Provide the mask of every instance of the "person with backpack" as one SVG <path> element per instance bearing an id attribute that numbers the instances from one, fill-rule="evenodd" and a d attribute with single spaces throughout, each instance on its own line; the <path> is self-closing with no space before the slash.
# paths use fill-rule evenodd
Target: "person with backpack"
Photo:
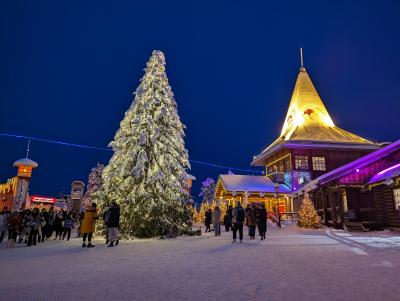
<path id="1" fill-rule="evenodd" d="M 71 232 L 74 227 L 75 220 L 73 216 L 75 216 L 74 215 L 73 211 L 70 211 L 66 216 L 64 222 L 62 239 L 64 240 L 67 235 L 67 241 L 69 241 L 70 240 Z"/>
<path id="2" fill-rule="evenodd" d="M 243 225 L 245 218 L 245 212 L 239 200 L 236 207 L 232 209 L 232 213 L 233 233 L 233 239 L 232 243 L 236 243 L 237 232 L 239 231 L 239 235 L 240 243 L 242 243 L 243 237 Z"/>
<path id="3" fill-rule="evenodd" d="M 120 220 L 120 209 L 117 203 L 115 201 L 111 203 L 113 204 L 109 210 L 110 214 L 109 215 L 108 224 L 108 228 L 109 232 L 108 236 L 110 243 L 107 247 L 113 247 L 114 245 L 114 240 L 117 246 L 119 242 L 119 238 L 118 231 Z"/>

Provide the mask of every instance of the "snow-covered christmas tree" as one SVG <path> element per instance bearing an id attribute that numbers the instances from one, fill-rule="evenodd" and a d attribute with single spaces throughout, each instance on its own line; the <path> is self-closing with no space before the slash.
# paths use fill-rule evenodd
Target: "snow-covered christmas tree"
<path id="1" fill-rule="evenodd" d="M 102 173 L 104 168 L 104 164 L 97 163 L 97 165 L 91 169 L 91 171 L 88 177 L 88 181 L 87 190 L 83 198 L 82 203 L 82 207 L 84 210 L 95 200 L 94 195 L 101 187 L 102 183 Z"/>
<path id="2" fill-rule="evenodd" d="M 199 195 L 199 196 L 203 197 L 202 202 L 202 203 L 206 202 L 210 205 L 212 204 L 214 197 L 214 196 L 216 185 L 215 181 L 211 178 L 207 177 L 202 183 L 201 191 Z"/>
<path id="3" fill-rule="evenodd" d="M 187 183 L 188 175 L 186 169 L 190 167 L 188 156 L 184 141 L 184 126 L 181 122 L 178 114 L 176 102 L 165 72 L 165 57 L 161 51 L 155 50 L 149 60 L 143 77 L 135 93 L 134 101 L 126 113 L 114 138 L 110 144 L 114 153 L 103 173 L 103 185 L 100 199 L 104 202 L 115 201 L 121 206 L 121 234 L 126 237 L 150 237 L 168 235 L 174 236 L 187 230 L 187 216 L 184 210 L 184 202 L 190 198 L 187 192 Z"/>
<path id="4" fill-rule="evenodd" d="M 312 202 L 309 198 L 307 193 L 306 193 L 299 210 L 298 215 L 299 215 L 298 220 L 298 226 L 304 228 L 318 228 L 320 225 L 320 218 Z"/>

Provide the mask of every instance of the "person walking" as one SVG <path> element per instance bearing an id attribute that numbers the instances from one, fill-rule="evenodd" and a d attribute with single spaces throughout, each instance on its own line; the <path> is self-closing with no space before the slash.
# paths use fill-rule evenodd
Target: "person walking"
<path id="1" fill-rule="evenodd" d="M 86 239 L 88 239 L 87 249 L 88 248 L 96 247 L 91 243 L 93 233 L 95 230 L 95 222 L 97 218 L 97 205 L 93 202 L 91 205 L 87 207 L 83 214 L 82 225 L 81 223 L 80 231 L 83 237 L 82 249 L 86 247 Z"/>
<path id="2" fill-rule="evenodd" d="M 18 212 L 19 211 L 15 210 L 8 216 L 7 222 L 8 226 L 8 238 L 7 247 L 14 247 L 16 240 L 17 234 L 19 230 L 19 225 L 20 221 Z"/>
<path id="3" fill-rule="evenodd" d="M 266 239 L 267 223 L 267 211 L 264 203 L 262 203 L 258 205 L 257 210 L 257 224 L 258 230 L 262 240 Z"/>
<path id="4" fill-rule="evenodd" d="M 220 236 L 221 234 L 221 228 L 220 230 L 221 224 L 221 212 L 219 208 L 219 206 L 215 206 L 214 211 L 212 214 L 213 225 L 214 227 L 215 236 Z"/>
<path id="5" fill-rule="evenodd" d="M 63 232 L 62 239 L 64 240 L 67 235 L 67 241 L 69 241 L 70 240 L 71 232 L 74 227 L 75 220 L 73 211 L 70 211 L 66 216 L 64 220 Z"/>
<path id="6" fill-rule="evenodd" d="M 111 203 L 113 204 L 109 210 L 108 228 L 108 232 L 109 230 L 108 237 L 110 243 L 107 247 L 113 247 L 114 245 L 114 240 L 116 245 L 120 244 L 119 243 L 119 236 L 118 231 L 120 220 L 120 209 L 117 203 L 115 201 Z"/>
<path id="7" fill-rule="evenodd" d="M 210 227 L 212 220 L 212 212 L 211 208 L 207 210 L 205 214 L 205 224 L 206 228 L 205 232 L 211 232 L 211 228 Z"/>
<path id="8" fill-rule="evenodd" d="M 5 235 L 5 233 L 8 229 L 8 217 L 10 216 L 11 212 L 9 211 L 7 206 L 5 206 L 0 213 L 0 243 L 2 242 Z"/>
<path id="9" fill-rule="evenodd" d="M 239 235 L 240 243 L 242 243 L 243 237 L 243 225 L 245 218 L 245 212 L 240 202 L 238 201 L 236 206 L 232 211 L 233 234 L 233 239 L 232 243 L 236 243 L 237 232 L 239 231 Z"/>
<path id="10" fill-rule="evenodd" d="M 249 228 L 249 233 L 250 239 L 255 239 L 255 231 L 257 223 L 256 216 L 256 211 L 255 206 L 253 203 L 247 211 L 246 214 L 247 225 Z"/>

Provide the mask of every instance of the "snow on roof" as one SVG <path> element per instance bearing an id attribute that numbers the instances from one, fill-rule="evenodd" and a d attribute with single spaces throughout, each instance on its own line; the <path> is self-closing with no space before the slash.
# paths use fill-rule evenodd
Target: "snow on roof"
<path id="1" fill-rule="evenodd" d="M 311 190 L 315 189 L 316 185 L 323 185 L 329 182 L 346 176 L 356 171 L 357 170 L 374 163 L 386 157 L 399 150 L 400 150 L 400 140 L 397 141 L 386 146 L 371 153 L 349 163 L 335 169 L 315 179 L 311 182 L 305 185 L 302 189 L 304 191 Z M 393 171 L 393 175 L 397 169 L 397 164 L 391 167 L 380 172 L 371 178 L 369 185 L 374 177 L 376 177 L 374 182 L 377 182 L 378 176 L 382 176 L 385 179 L 389 177 L 386 173 Z M 400 165 L 399 168 L 400 171 Z"/>
<path id="2" fill-rule="evenodd" d="M 369 184 L 371 184 L 381 182 L 391 178 L 396 177 L 400 175 L 400 164 L 396 164 L 379 172 L 372 177 L 368 183 Z"/>
<path id="3" fill-rule="evenodd" d="M 23 159 L 16 160 L 13 165 L 14 167 L 18 167 L 23 165 L 24 166 L 31 166 L 32 168 L 36 168 L 38 167 L 38 163 L 28 158 L 21 158 Z"/>
<path id="4" fill-rule="evenodd" d="M 283 184 L 279 184 L 275 183 L 269 178 L 265 176 L 259 176 L 237 175 L 220 175 L 219 177 L 226 191 L 233 191 L 240 192 L 238 191 L 257 192 L 271 193 L 275 192 L 275 184 L 279 185 L 279 193 L 291 193 L 290 188 Z"/>
<path id="5" fill-rule="evenodd" d="M 196 180 L 196 177 L 190 174 L 188 174 L 188 179 L 192 180 Z"/>

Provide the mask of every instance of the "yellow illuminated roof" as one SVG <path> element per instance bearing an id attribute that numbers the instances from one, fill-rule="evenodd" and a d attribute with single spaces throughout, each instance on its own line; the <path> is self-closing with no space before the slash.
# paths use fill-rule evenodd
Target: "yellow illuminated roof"
<path id="1" fill-rule="evenodd" d="M 290 143 L 299 143 L 304 146 L 306 142 L 315 145 L 334 147 L 336 145 L 341 148 L 358 148 L 373 149 L 379 147 L 379 144 L 370 141 L 340 128 L 335 125 L 312 82 L 304 67 L 301 67 L 295 85 L 289 106 L 280 136 L 259 155 L 254 157 L 252 165 L 261 166 L 265 163 L 265 158 L 278 149 L 279 145 Z"/>
<path id="2" fill-rule="evenodd" d="M 280 137 L 283 140 L 312 140 L 336 142 L 369 143 L 373 143 L 365 139 L 336 127 L 305 69 L 301 67 L 295 86 Z"/>

